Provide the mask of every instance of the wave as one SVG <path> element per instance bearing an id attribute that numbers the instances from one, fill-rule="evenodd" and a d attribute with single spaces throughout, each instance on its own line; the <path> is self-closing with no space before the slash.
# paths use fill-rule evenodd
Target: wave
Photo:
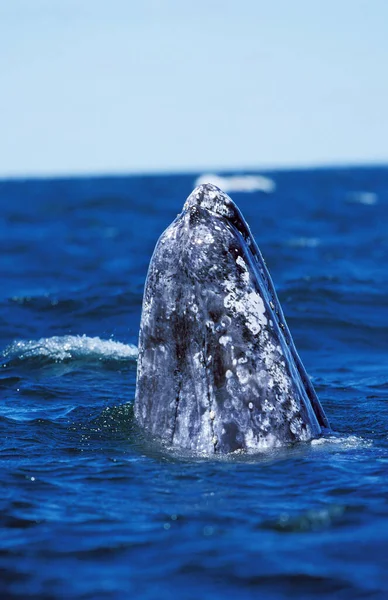
<path id="1" fill-rule="evenodd" d="M 232 192 L 252 192 L 261 191 L 267 193 L 271 193 L 275 191 L 276 185 L 274 181 L 268 177 L 257 175 L 222 176 L 214 174 L 204 174 L 195 179 L 195 186 L 207 183 L 211 183 L 222 189 L 225 193 Z"/>
<path id="2" fill-rule="evenodd" d="M 286 244 L 287 245 L 292 248 L 314 248 L 320 245 L 321 241 L 319 238 L 315 237 L 298 237 L 296 238 L 292 238 L 287 241 Z"/>
<path id="3" fill-rule="evenodd" d="M 16 359 L 23 360 L 34 358 L 45 358 L 55 362 L 68 361 L 74 359 L 78 360 L 85 358 L 89 358 L 101 360 L 133 360 L 137 358 L 138 350 L 136 346 L 132 344 L 126 344 L 112 340 L 103 340 L 99 337 L 89 337 L 85 335 L 67 335 L 65 336 L 55 336 L 47 338 L 42 338 L 38 340 L 26 340 L 16 341 L 9 345 L 1 354 L 3 359 L 8 362 Z"/>

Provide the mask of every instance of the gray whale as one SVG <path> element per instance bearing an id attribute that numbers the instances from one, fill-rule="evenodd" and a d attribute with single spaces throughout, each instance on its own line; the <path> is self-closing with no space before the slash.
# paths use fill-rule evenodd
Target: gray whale
<path id="1" fill-rule="evenodd" d="M 214 185 L 206 184 L 196 188 L 187 199 L 182 212 L 159 238 L 150 263 L 145 286 L 140 330 L 136 393 L 134 409 L 137 422 L 155 439 L 170 447 L 201 454 L 222 454 L 240 450 L 255 452 L 317 437 L 330 427 L 308 376 L 297 353 L 264 260 L 241 213 L 230 197 Z"/>

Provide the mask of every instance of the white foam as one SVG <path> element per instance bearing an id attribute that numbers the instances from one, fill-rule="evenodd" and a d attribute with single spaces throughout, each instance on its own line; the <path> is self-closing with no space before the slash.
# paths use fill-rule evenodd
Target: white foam
<path id="1" fill-rule="evenodd" d="M 276 188 L 276 185 L 274 181 L 268 177 L 259 175 L 222 176 L 214 174 L 203 174 L 196 179 L 195 186 L 208 183 L 215 185 L 227 193 L 232 192 L 251 192 L 262 191 L 268 193 L 274 192 Z"/>
<path id="2" fill-rule="evenodd" d="M 135 359 L 138 354 L 138 350 L 136 346 L 132 344 L 126 344 L 111 340 L 103 340 L 98 337 L 88 337 L 85 335 L 67 335 L 65 336 L 55 336 L 48 338 L 42 338 L 38 340 L 25 340 L 14 342 L 3 351 L 2 356 L 7 359 L 16 358 L 24 359 L 32 357 L 48 357 L 57 362 L 74 358 L 93 357 L 103 359 Z"/>

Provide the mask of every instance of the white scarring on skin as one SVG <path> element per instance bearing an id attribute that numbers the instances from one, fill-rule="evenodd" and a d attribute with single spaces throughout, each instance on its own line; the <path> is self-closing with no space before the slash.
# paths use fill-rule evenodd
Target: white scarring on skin
<path id="1" fill-rule="evenodd" d="M 246 264 L 240 255 L 238 257 L 236 260 L 236 264 L 237 264 L 243 269 L 243 273 L 241 275 L 242 280 L 246 283 L 248 284 L 250 279 L 248 270 Z"/>
<path id="2" fill-rule="evenodd" d="M 224 304 L 225 308 L 229 309 L 235 314 L 240 314 L 245 316 L 247 326 L 253 334 L 258 334 L 261 329 L 261 327 L 267 325 L 267 319 L 265 315 L 265 308 L 262 297 L 254 290 L 250 289 L 249 291 L 237 286 L 235 281 L 229 279 L 224 282 L 224 288 L 227 293 L 224 299 Z"/>

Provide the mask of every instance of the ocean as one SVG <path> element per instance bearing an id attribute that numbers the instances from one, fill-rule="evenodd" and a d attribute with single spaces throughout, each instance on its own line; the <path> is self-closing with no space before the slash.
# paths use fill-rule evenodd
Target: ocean
<path id="1" fill-rule="evenodd" d="M 159 236 L 180 210 L 197 181 L 210 179 L 205 173 L 175 175 L 88 177 L 0 181 L 0 430 L 0 598 L 165 599 L 352 599 L 388 598 L 388 274 L 388 167 L 367 167 L 218 174 L 217 181 L 233 198 L 245 216 L 267 262 L 296 345 L 336 435 L 257 456 L 191 459 L 161 452 L 141 434 L 133 420 L 137 348 L 143 288 L 150 257 Z"/>

